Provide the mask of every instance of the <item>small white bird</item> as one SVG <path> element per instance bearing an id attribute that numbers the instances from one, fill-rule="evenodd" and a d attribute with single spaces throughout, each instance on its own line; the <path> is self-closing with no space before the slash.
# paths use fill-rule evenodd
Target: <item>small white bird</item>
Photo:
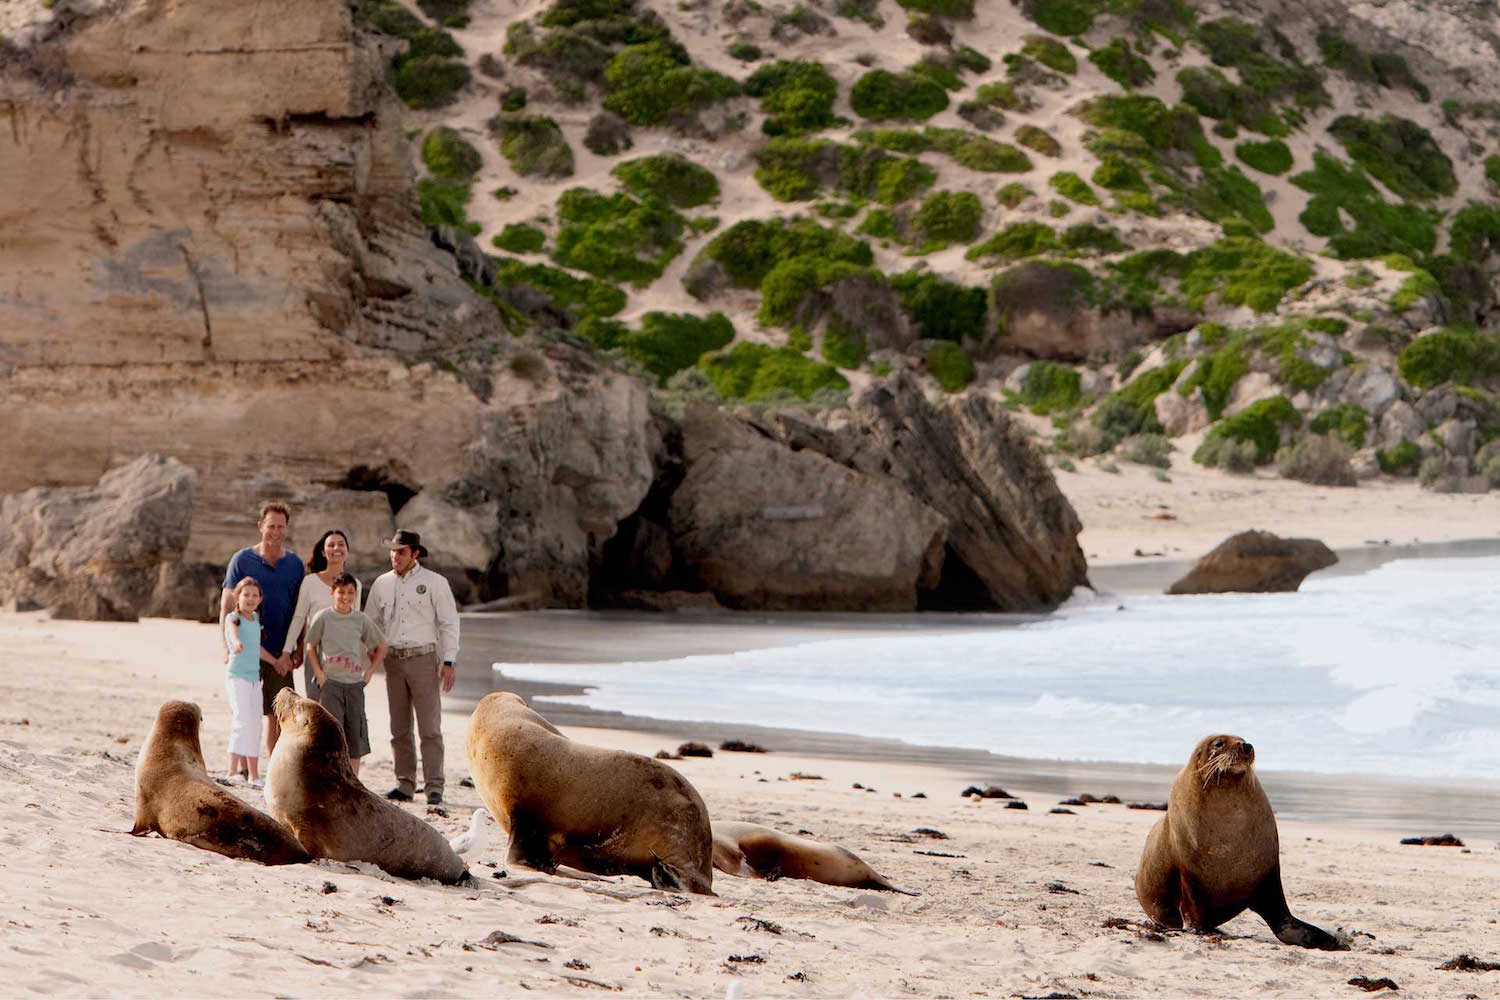
<path id="1" fill-rule="evenodd" d="M 455 853 L 462 855 L 481 851 L 485 848 L 487 841 L 485 830 L 485 821 L 491 817 L 487 809 L 481 807 L 476 809 L 472 815 L 470 827 L 466 832 L 450 840 L 450 846 Z"/>

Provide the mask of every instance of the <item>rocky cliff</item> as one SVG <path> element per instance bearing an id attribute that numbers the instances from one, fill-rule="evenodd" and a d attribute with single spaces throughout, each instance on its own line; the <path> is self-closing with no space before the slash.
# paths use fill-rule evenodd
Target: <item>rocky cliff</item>
<path id="1" fill-rule="evenodd" d="M 465 601 L 527 592 L 542 604 L 573 606 L 608 597 L 598 577 L 621 560 L 605 551 L 623 521 L 634 525 L 681 464 L 650 411 L 646 383 L 557 338 L 515 337 L 492 302 L 473 290 L 493 280 L 492 266 L 462 233 L 421 223 L 403 114 L 384 77 L 394 41 L 358 26 L 344 0 L 198 0 L 194 3 L 92 2 L 8 9 L 0 65 L 0 299 L 0 490 L 17 510 L 60 511 L 60 504 L 110 504 L 111 470 L 151 453 L 167 454 L 192 482 L 181 525 L 154 552 L 163 584 L 133 582 L 108 616 L 151 610 L 195 614 L 228 554 L 253 540 L 254 507 L 268 497 L 293 503 L 293 546 L 304 548 L 327 526 L 350 532 L 356 569 L 369 572 L 384 561 L 378 542 L 398 524 L 419 529 Z M 849 607 L 863 586 L 890 596 L 879 607 L 911 607 L 940 580 L 947 515 L 902 478 L 823 458 L 817 481 L 839 480 L 852 505 L 898 498 L 911 509 L 899 552 L 848 576 L 841 564 L 769 568 L 787 553 L 764 553 L 767 575 L 741 592 L 703 572 L 694 581 L 741 606 Z M 1075 519 L 1053 542 L 1064 554 L 1042 554 L 1018 572 L 998 565 L 1014 553 L 987 549 L 982 559 L 1014 584 L 984 589 L 983 606 L 1050 606 L 1084 580 Z M 687 427 L 692 489 L 705 439 L 723 471 L 754 484 L 763 470 L 811 463 L 775 440 L 769 454 L 735 452 L 748 430 L 718 415 Z M 15 535 L 6 551 L 11 599 L 37 584 L 31 542 Z M 964 485 L 979 504 L 1008 474 L 1006 463 Z M 679 552 L 694 552 L 695 528 L 666 519 Z M 849 547 L 885 544 L 885 532 L 850 530 Z M 1035 579 L 1033 565 L 1054 564 L 1053 578 Z"/>

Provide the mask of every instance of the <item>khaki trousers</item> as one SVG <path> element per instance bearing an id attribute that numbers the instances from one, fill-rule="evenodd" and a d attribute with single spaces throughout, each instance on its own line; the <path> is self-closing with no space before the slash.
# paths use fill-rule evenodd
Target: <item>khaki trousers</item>
<path id="1" fill-rule="evenodd" d="M 395 772 L 399 787 L 410 793 L 415 793 L 416 749 L 413 739 L 413 713 L 421 743 L 421 758 L 425 791 L 441 793 L 444 789 L 444 746 L 441 731 L 441 699 L 438 658 L 436 652 L 407 658 L 387 657 L 383 663 L 390 710 L 391 740 Z"/>

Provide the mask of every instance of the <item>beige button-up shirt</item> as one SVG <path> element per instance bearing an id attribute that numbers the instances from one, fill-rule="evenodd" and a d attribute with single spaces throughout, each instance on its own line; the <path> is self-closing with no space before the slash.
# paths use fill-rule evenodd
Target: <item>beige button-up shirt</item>
<path id="1" fill-rule="evenodd" d="M 443 576 L 418 564 L 402 578 L 393 569 L 381 575 L 372 584 L 365 610 L 381 630 L 392 649 L 437 644 L 440 662 L 456 661 L 459 648 L 460 629 L 458 611 L 449 583 Z"/>

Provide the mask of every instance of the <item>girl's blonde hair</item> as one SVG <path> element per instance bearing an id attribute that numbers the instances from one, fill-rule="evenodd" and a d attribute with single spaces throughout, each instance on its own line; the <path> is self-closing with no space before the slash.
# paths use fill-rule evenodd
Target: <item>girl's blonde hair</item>
<path id="1" fill-rule="evenodd" d="M 233 588 L 233 592 L 237 601 L 243 591 L 249 587 L 253 587 L 263 595 L 263 589 L 257 580 L 248 576 L 241 579 Z"/>

